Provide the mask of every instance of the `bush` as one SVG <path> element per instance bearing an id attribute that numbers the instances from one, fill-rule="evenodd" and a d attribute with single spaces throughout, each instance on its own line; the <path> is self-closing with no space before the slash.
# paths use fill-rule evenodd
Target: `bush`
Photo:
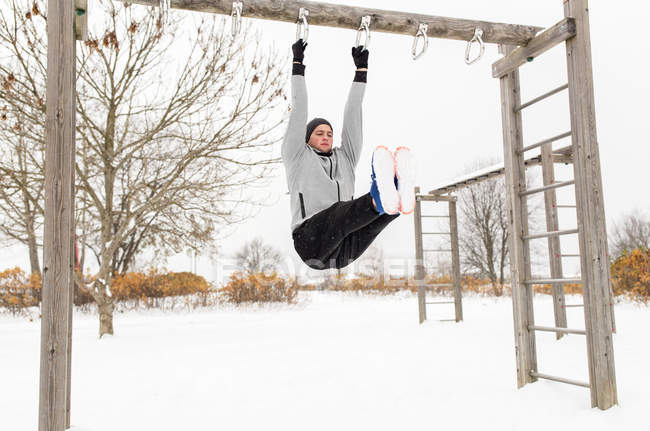
<path id="1" fill-rule="evenodd" d="M 294 303 L 299 289 L 298 283 L 293 279 L 285 279 L 274 273 L 267 275 L 263 273 L 256 273 L 248 274 L 234 273 L 227 284 L 219 290 L 227 302 L 237 304 L 256 302 L 277 302 Z"/>
<path id="2" fill-rule="evenodd" d="M 172 273 L 164 273 L 155 268 L 151 268 L 145 273 L 138 273 L 132 272 L 121 275 L 117 274 L 113 276 L 111 284 L 111 294 L 115 301 L 131 309 L 135 309 L 143 306 L 147 308 L 173 308 L 179 304 L 168 298 L 185 297 L 183 304 L 191 308 L 198 306 L 206 306 L 212 303 L 211 298 L 215 292 L 214 287 L 202 277 L 188 272 Z M 195 297 L 197 301 L 190 301 L 191 296 Z"/>
<path id="3" fill-rule="evenodd" d="M 642 302 L 647 304 L 650 299 L 650 250 L 638 248 L 630 252 L 623 252 L 623 255 L 616 259 L 611 266 L 611 274 L 613 293 L 617 296 L 623 296 L 636 301 Z"/>
<path id="4" fill-rule="evenodd" d="M 27 308 L 39 305 L 41 297 L 41 280 L 39 274 L 33 274 L 29 276 L 19 268 L 18 267 L 0 272 L 0 308 L 5 309 L 14 315 L 29 315 Z"/>

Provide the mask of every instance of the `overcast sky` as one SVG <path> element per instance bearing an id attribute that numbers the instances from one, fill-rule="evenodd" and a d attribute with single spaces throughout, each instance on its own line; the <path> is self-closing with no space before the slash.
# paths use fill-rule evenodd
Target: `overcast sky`
<path id="1" fill-rule="evenodd" d="M 364 105 L 364 148 L 357 171 L 356 197 L 369 191 L 370 156 L 375 145 L 385 145 L 392 149 L 402 145 L 410 146 L 418 160 L 417 183 L 426 191 L 471 169 L 480 159 L 486 163 L 503 158 L 499 81 L 491 77 L 491 64 L 501 57 L 495 45 L 488 45 L 483 60 L 469 67 L 464 62 L 465 42 L 437 39 L 430 40 L 428 53 L 415 62 L 409 57 L 413 37 L 373 32 L 370 50 L 369 76 Z M 647 47 L 647 20 L 650 15 L 650 3 L 641 0 L 612 2 L 592 0 L 590 4 L 591 31 L 598 134 L 607 220 L 610 224 L 624 213 L 634 208 L 647 212 L 650 208 L 648 172 L 650 157 L 648 107 L 650 89 Z M 328 118 L 334 126 L 335 144 L 339 144 L 343 109 L 355 69 L 349 51 L 355 40 L 355 31 L 312 26 L 305 58 L 310 115 Z M 548 27 L 563 19 L 562 1 L 480 0 L 441 0 L 437 1 L 341 0 L 329 2 L 442 16 Z M 290 238 L 290 213 L 284 169 L 278 165 L 276 177 L 266 193 L 274 197 L 276 203 L 260 210 L 254 219 L 237 227 L 235 234 L 218 244 L 225 257 L 233 253 L 244 241 L 259 236 L 282 251 L 295 262 L 297 258 Z M 522 100 L 526 101 L 567 82 L 565 50 L 563 44 L 521 68 Z M 568 93 L 564 92 L 524 112 L 524 146 L 569 130 Z M 414 257 L 413 216 L 402 216 L 384 231 L 377 242 L 387 256 L 410 258 Z M 295 24 L 244 19 L 262 32 L 264 40 L 289 52 L 295 37 Z M 26 250 L 4 250 L 2 269 L 17 264 L 27 269 Z M 199 273 L 215 280 L 215 263 L 199 258 Z M 169 261 L 171 269 L 189 270 L 192 262 L 187 256 L 179 256 Z M 575 226 L 575 212 L 560 213 L 562 228 Z M 572 179 L 572 169 L 557 168 L 557 179 Z M 563 203 L 574 203 L 570 194 L 561 194 L 557 199 Z M 446 208 L 441 207 L 428 213 L 443 213 Z"/>

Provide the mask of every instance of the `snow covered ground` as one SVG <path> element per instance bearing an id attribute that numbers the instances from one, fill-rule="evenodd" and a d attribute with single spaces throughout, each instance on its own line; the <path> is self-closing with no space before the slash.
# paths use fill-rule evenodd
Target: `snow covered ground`
<path id="1" fill-rule="evenodd" d="M 620 406 L 604 412 L 590 407 L 588 389 L 544 381 L 516 390 L 511 299 L 465 298 L 464 305 L 465 322 L 459 324 L 432 320 L 452 317 L 452 305 L 429 306 L 430 322 L 417 324 L 417 305 L 414 295 L 379 297 L 317 292 L 301 294 L 299 305 L 242 308 L 219 307 L 187 313 L 126 313 L 115 316 L 116 337 L 97 340 L 97 316 L 76 313 L 74 323 L 72 393 L 72 423 L 74 431 L 253 430 L 517 430 L 649 430 L 650 380 L 649 308 L 630 304 L 616 305 L 618 331 L 614 343 Z M 37 427 L 40 322 L 1 316 L 0 321 L 0 431 L 34 431 Z M 585 337 L 573 334 L 557 342 L 553 334 L 541 333 L 537 335 L 539 372 L 587 381 Z M 552 306 L 549 297 L 537 296 L 535 309 L 538 323 L 552 326 Z M 583 327 L 582 309 L 569 309 L 569 327 Z M 568 298 L 567 303 L 578 303 L 582 298 Z"/>

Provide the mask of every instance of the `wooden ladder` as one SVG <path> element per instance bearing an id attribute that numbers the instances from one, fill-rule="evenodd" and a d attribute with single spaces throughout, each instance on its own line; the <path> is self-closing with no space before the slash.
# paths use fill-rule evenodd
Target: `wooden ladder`
<path id="1" fill-rule="evenodd" d="M 439 305 L 454 304 L 455 319 L 439 319 L 439 321 L 452 321 L 459 322 L 463 320 L 462 303 L 462 294 L 460 268 L 458 234 L 458 228 L 456 206 L 456 197 L 451 195 L 443 196 L 421 195 L 419 187 L 416 187 L 416 204 L 414 212 L 414 216 L 416 255 L 415 275 L 418 291 L 418 301 L 419 323 L 423 323 L 427 318 L 426 305 Z M 452 269 L 452 283 L 427 284 L 425 279 L 426 271 L 424 253 L 451 253 Z M 426 287 L 454 287 L 454 300 L 426 301 Z M 422 228 L 422 218 L 449 219 L 449 231 L 443 232 L 424 232 Z M 448 215 L 422 215 L 422 202 L 433 202 L 448 202 Z M 424 249 L 424 236 L 450 236 L 449 248 Z"/>
<path id="2" fill-rule="evenodd" d="M 617 403 L 617 395 L 612 338 L 614 330 L 613 300 L 610 283 L 604 208 L 596 128 L 587 0 L 564 0 L 565 19 L 536 37 L 523 47 L 500 46 L 500 51 L 506 56 L 493 65 L 493 75 L 500 79 L 505 170 L 509 219 L 511 273 L 518 387 L 522 387 L 541 378 L 590 388 L 592 406 L 606 409 Z M 589 383 L 545 374 L 538 371 L 535 335 L 537 331 L 555 332 L 558 338 L 565 334 L 578 334 L 586 336 L 589 373 Z M 549 49 L 565 41 L 566 45 L 568 83 L 522 105 L 520 94 L 519 67 Z M 571 116 L 571 131 L 528 146 L 523 146 L 522 110 L 563 90 L 568 90 Z M 556 327 L 539 326 L 535 324 L 533 306 L 533 285 L 551 284 L 553 288 Z M 573 304 L 584 307 L 585 329 L 567 329 L 563 287 L 569 283 L 582 283 L 584 304 Z M 559 230 L 555 192 L 558 188 L 575 187 L 577 229 Z M 563 277 L 561 260 L 563 256 L 560 250 L 560 236 L 577 234 L 580 253 L 571 257 L 580 257 L 581 274 L 579 278 Z M 550 278 L 533 278 L 531 274 L 530 241 L 542 238 L 548 239 L 551 273 Z M 529 233 L 527 197 L 544 192 L 545 198 L 547 232 Z M 526 179 L 525 152 L 540 148 L 544 186 L 527 190 Z M 554 159 L 570 156 L 574 169 L 574 180 L 556 182 L 553 173 Z M 553 142 L 569 135 L 573 141 L 569 152 L 559 154 L 552 149 Z"/>

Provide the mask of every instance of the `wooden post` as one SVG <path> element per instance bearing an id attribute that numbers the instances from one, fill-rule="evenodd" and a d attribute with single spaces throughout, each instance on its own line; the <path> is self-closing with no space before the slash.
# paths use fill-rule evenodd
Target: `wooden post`
<path id="1" fill-rule="evenodd" d="M 87 0 L 75 0 L 75 36 L 76 40 L 83 41 L 88 40 L 88 21 Z"/>
<path id="2" fill-rule="evenodd" d="M 450 239 L 450 244 L 452 253 L 452 269 L 454 289 L 454 297 L 456 322 L 463 321 L 462 296 L 461 276 L 459 252 L 459 240 L 457 218 L 456 198 L 449 200 Z"/>
<path id="3" fill-rule="evenodd" d="M 523 155 L 519 150 L 523 147 L 521 112 L 515 112 L 515 108 L 521 104 L 519 73 L 517 69 L 500 78 L 505 177 L 508 212 L 511 279 L 518 388 L 538 380 L 529 373 L 537 371 L 535 333 L 527 328 L 534 325 L 532 286 L 524 284 L 524 280 L 530 279 L 530 253 L 528 243 L 521 238 L 528 235 L 528 227 L 526 198 L 521 198 L 519 194 L 525 188 L 526 182 Z M 514 49 L 510 46 L 501 46 L 502 52 L 507 55 Z"/>
<path id="4" fill-rule="evenodd" d="M 48 5 L 48 45 L 46 109 L 45 215 L 43 257 L 43 274 L 39 414 L 39 431 L 63 431 L 66 426 L 67 380 L 68 372 L 68 336 L 71 308 L 69 291 L 73 283 L 73 267 L 72 234 L 74 222 L 73 179 L 75 132 L 75 42 L 74 20 L 75 12 L 74 2 L 66 0 L 49 0 Z"/>
<path id="5" fill-rule="evenodd" d="M 563 279 L 562 262 L 560 240 L 559 236 L 555 236 L 547 238 L 548 246 L 550 273 L 550 279 Z M 567 328 L 567 323 L 564 289 L 564 284 L 560 283 L 553 283 L 552 290 L 554 308 L 555 326 L 559 328 Z M 552 189 L 544 192 L 545 211 L 547 232 L 559 231 L 559 223 L 557 209 L 556 190 Z M 544 186 L 550 185 L 555 182 L 554 169 L 554 164 L 552 150 L 552 142 L 541 146 L 541 158 L 543 182 Z M 565 334 L 560 332 L 556 332 L 556 339 L 562 338 Z"/>
<path id="6" fill-rule="evenodd" d="M 425 272 L 424 269 L 424 259 L 421 210 L 420 187 L 415 187 L 416 201 L 414 212 L 415 242 L 415 254 L 416 258 L 415 267 L 415 280 L 417 288 L 418 300 L 419 324 L 423 323 L 426 319 L 426 295 L 424 287 Z"/>
<path id="7" fill-rule="evenodd" d="M 617 395 L 613 346 L 613 333 L 608 249 L 596 125 L 590 39 L 589 14 L 587 0 L 564 0 L 565 16 L 574 18 L 576 23 L 576 36 L 566 41 L 570 108 L 572 129 L 574 170 L 582 279 L 592 407 L 607 409 L 617 403 Z"/>

